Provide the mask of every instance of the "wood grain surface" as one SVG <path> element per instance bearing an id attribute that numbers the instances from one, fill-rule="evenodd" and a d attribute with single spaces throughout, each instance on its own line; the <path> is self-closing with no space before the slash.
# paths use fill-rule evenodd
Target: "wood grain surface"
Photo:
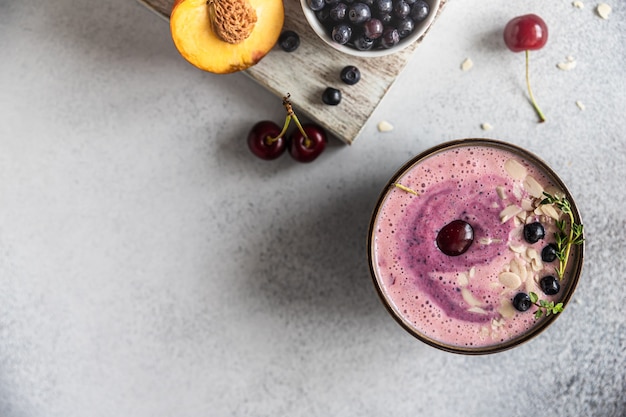
<path id="1" fill-rule="evenodd" d="M 307 23 L 299 0 L 284 0 L 285 12 L 284 29 L 294 30 L 300 35 L 301 41 L 299 48 L 291 53 L 284 52 L 277 46 L 256 65 L 245 71 L 253 79 L 280 98 L 289 92 L 297 114 L 302 113 L 325 128 L 332 135 L 349 144 L 355 140 L 370 117 L 427 33 L 410 46 L 396 53 L 382 57 L 362 58 L 351 56 L 335 50 L 324 43 Z M 137 0 L 167 20 L 175 0 Z M 360 83 L 350 86 L 344 84 L 339 77 L 341 69 L 347 65 L 355 65 L 360 69 L 362 76 Z M 321 100 L 322 91 L 329 86 L 342 90 L 342 102 L 336 106 L 325 105 Z M 447 0 L 442 0 L 433 24 L 444 7 Z"/>

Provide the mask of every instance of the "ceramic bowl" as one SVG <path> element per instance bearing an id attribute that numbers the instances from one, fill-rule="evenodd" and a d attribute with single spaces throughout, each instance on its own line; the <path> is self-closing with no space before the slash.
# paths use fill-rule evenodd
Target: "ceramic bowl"
<path id="1" fill-rule="evenodd" d="M 409 161 L 394 174 L 381 193 L 371 219 L 368 237 L 368 258 L 372 277 L 383 304 L 400 325 L 418 339 L 432 346 L 449 352 L 465 354 L 484 354 L 504 351 L 531 340 L 567 311 L 566 307 L 575 290 L 582 271 L 584 244 L 572 245 L 556 294 L 544 290 L 541 281 L 546 275 L 558 277 L 559 259 L 541 259 L 543 248 L 555 242 L 560 223 L 565 225 L 564 233 L 568 234 L 572 223 L 566 211 L 546 201 L 544 192 L 569 201 L 574 224 L 582 224 L 580 215 L 572 196 L 555 172 L 540 158 L 516 145 L 489 139 L 465 139 L 445 143 L 425 151 Z M 458 221 L 465 221 L 472 227 L 471 242 L 451 254 L 445 240 L 456 232 L 446 227 Z M 524 232 L 526 225 L 537 222 L 543 225 L 546 234 L 537 241 L 528 240 Z M 535 317 L 542 300 L 564 305 L 564 311 Z M 539 295 L 537 301 L 522 312 L 513 301 L 519 293 Z"/>
<path id="2" fill-rule="evenodd" d="M 430 11 L 427 17 L 422 21 L 416 24 L 414 29 L 411 34 L 401 40 L 398 44 L 391 48 L 385 49 L 373 49 L 366 51 L 361 51 L 347 44 L 343 45 L 333 41 L 328 30 L 322 24 L 318 19 L 315 12 L 308 7 L 307 0 L 300 0 L 303 12 L 309 25 L 322 40 L 326 44 L 332 48 L 349 55 L 360 57 L 380 57 L 399 52 L 420 39 L 426 32 L 433 22 L 438 12 L 442 2 L 441 0 L 424 0 L 430 5 Z"/>

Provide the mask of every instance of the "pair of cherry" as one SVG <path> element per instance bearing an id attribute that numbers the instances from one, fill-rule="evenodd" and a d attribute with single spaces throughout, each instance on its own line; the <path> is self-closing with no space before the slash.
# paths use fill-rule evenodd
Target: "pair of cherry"
<path id="1" fill-rule="evenodd" d="M 265 160 L 272 160 L 278 158 L 287 150 L 296 161 L 303 162 L 310 162 L 317 158 L 325 149 L 327 138 L 325 131 L 317 125 L 313 124 L 301 124 L 296 115 L 289 100 L 289 94 L 283 100 L 283 106 L 285 107 L 287 114 L 284 125 L 282 129 L 277 124 L 272 121 L 262 121 L 255 124 L 249 132 L 247 141 L 249 148 L 254 155 Z M 286 135 L 289 125 L 292 120 L 296 123 L 297 127 L 287 139 Z"/>

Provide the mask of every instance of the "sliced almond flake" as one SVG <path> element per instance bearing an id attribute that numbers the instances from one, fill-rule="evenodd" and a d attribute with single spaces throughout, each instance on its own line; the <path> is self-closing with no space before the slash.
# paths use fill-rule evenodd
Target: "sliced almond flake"
<path id="1" fill-rule="evenodd" d="M 468 309 L 466 310 L 469 312 L 483 314 L 487 314 L 487 311 L 480 307 L 475 306 Z"/>
<path id="2" fill-rule="evenodd" d="M 523 194 L 521 187 L 521 186 L 519 183 L 515 183 L 513 188 L 513 192 L 514 196 L 518 199 L 521 199 Z"/>
<path id="3" fill-rule="evenodd" d="M 519 259 L 515 258 L 514 257 L 509 264 L 509 271 L 517 275 L 523 280 L 521 275 L 526 273 L 525 272 L 525 268 L 524 266 Z"/>
<path id="4" fill-rule="evenodd" d="M 488 334 L 490 333 L 488 328 L 483 326 L 480 330 L 480 337 L 484 339 L 485 338 L 490 335 Z"/>
<path id="5" fill-rule="evenodd" d="M 497 186 L 496 188 L 496 192 L 498 196 L 501 200 L 505 200 L 507 199 L 506 190 L 504 186 Z"/>
<path id="6" fill-rule="evenodd" d="M 546 186 L 545 192 L 546 192 L 551 195 L 558 198 L 563 198 L 565 197 L 565 193 L 557 187 L 551 185 L 547 187 Z M 546 197 L 544 196 L 540 197 L 542 198 Z"/>
<path id="7" fill-rule="evenodd" d="M 380 132 L 389 132 L 393 130 L 394 129 L 393 125 L 386 121 L 382 121 L 378 123 L 377 127 Z"/>
<path id="8" fill-rule="evenodd" d="M 557 67 L 562 70 L 567 71 L 568 71 L 575 68 L 576 66 L 576 62 L 572 56 L 567 56 L 565 62 L 561 62 L 557 64 Z"/>
<path id="9" fill-rule="evenodd" d="M 510 244 L 509 247 L 513 252 L 522 254 L 524 253 L 526 248 L 525 245 L 521 244 Z"/>
<path id="10" fill-rule="evenodd" d="M 584 5 L 582 1 L 576 0 L 578 1 L 573 1 L 572 4 L 575 7 L 580 9 L 584 8 Z"/>
<path id="11" fill-rule="evenodd" d="M 521 200 L 521 206 L 524 211 L 528 211 L 529 212 L 534 210 L 533 202 L 531 199 L 525 198 Z"/>
<path id="12" fill-rule="evenodd" d="M 516 274 L 512 272 L 503 272 L 499 274 L 498 278 L 501 284 L 510 289 L 516 289 L 520 287 L 522 283 L 521 278 Z"/>
<path id="13" fill-rule="evenodd" d="M 499 215 L 502 223 L 506 222 L 515 216 L 522 211 L 522 208 L 518 206 L 514 205 L 509 205 L 509 206 L 502 210 Z"/>
<path id="14" fill-rule="evenodd" d="M 487 122 L 485 122 L 481 124 L 481 129 L 485 131 L 489 131 L 493 129 L 493 125 Z"/>
<path id="15" fill-rule="evenodd" d="M 461 64 L 461 68 L 463 71 L 467 71 L 471 69 L 473 66 L 473 62 L 468 56 Z"/>
<path id="16" fill-rule="evenodd" d="M 527 175 L 524 180 L 524 187 L 529 194 L 536 198 L 539 198 L 543 196 L 543 191 L 544 191 L 543 187 L 533 176 Z"/>
<path id="17" fill-rule="evenodd" d="M 598 4 L 597 9 L 596 9 L 599 16 L 604 19 L 608 19 L 610 14 L 611 14 L 612 10 L 611 6 L 606 3 L 602 3 Z"/>
<path id="18" fill-rule="evenodd" d="M 532 247 L 528 247 L 526 251 L 526 256 L 527 254 L 528 259 L 532 261 L 532 260 L 541 259 L 540 256 L 539 252 L 536 249 Z"/>
<path id="19" fill-rule="evenodd" d="M 472 307 L 476 307 L 481 305 L 482 304 L 479 300 L 475 298 L 471 292 L 466 288 L 462 288 L 461 290 L 462 298 Z"/>
<path id="20" fill-rule="evenodd" d="M 507 299 L 503 299 L 500 307 L 498 310 L 502 317 L 508 319 L 514 317 L 516 313 L 516 311 L 511 301 Z"/>
<path id="21" fill-rule="evenodd" d="M 468 273 L 469 277 L 472 278 L 474 277 L 476 272 L 476 268 L 475 267 L 471 267 Z"/>
<path id="22" fill-rule="evenodd" d="M 585 106 L 582 102 L 578 100 L 578 101 L 575 102 L 575 103 L 580 110 L 585 110 Z"/>
<path id="23" fill-rule="evenodd" d="M 502 239 L 496 239 L 489 237 L 481 237 L 478 241 L 480 244 L 485 245 L 489 245 L 495 243 L 501 243 L 502 241 Z"/>
<path id="24" fill-rule="evenodd" d="M 524 179 L 527 175 L 527 171 L 525 167 L 521 163 L 516 160 L 511 158 L 504 163 L 504 167 L 507 173 L 513 178 L 519 180 Z"/>
<path id="25" fill-rule="evenodd" d="M 468 285 L 469 284 L 469 280 L 467 275 L 464 273 L 462 272 L 458 274 L 457 281 L 458 285 L 463 287 Z"/>
<path id="26" fill-rule="evenodd" d="M 560 215 L 556 208 L 553 205 L 549 204 L 545 204 L 547 205 L 543 205 L 539 206 L 544 214 L 549 217 L 555 220 L 559 220 L 560 219 Z"/>

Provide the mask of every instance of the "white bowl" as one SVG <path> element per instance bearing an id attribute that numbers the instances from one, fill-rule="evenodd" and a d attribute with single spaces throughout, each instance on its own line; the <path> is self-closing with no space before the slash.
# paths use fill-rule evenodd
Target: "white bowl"
<path id="1" fill-rule="evenodd" d="M 307 4 L 307 0 L 300 0 L 303 12 L 309 24 L 317 35 L 328 45 L 334 49 L 353 56 L 362 57 L 379 57 L 398 52 L 407 47 L 422 37 L 431 25 L 435 18 L 439 10 L 441 4 L 441 0 L 424 0 L 430 5 L 430 11 L 428 16 L 422 21 L 417 23 L 412 33 L 408 36 L 400 40 L 398 44 L 391 48 L 385 49 L 373 49 L 366 51 L 361 51 L 348 45 L 342 45 L 333 41 L 331 37 L 318 19 L 315 12 L 310 9 Z"/>

